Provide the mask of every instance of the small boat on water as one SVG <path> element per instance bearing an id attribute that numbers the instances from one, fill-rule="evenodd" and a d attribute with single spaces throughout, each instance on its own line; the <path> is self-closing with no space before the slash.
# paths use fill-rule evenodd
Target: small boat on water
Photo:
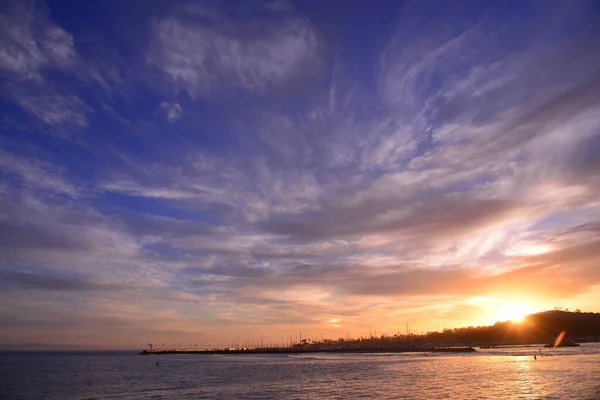
<path id="1" fill-rule="evenodd" d="M 543 346 L 547 348 L 562 347 L 579 347 L 580 345 L 579 343 L 571 342 L 562 342 L 556 346 L 553 344 L 547 344 Z"/>

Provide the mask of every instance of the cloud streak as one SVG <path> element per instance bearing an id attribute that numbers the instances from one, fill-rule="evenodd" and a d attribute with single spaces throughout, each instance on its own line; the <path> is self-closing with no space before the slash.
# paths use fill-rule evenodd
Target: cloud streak
<path id="1" fill-rule="evenodd" d="M 33 2 L 8 2 L 0 16 L 0 44 L 2 48 L 0 55 L 0 72 L 4 78 L 0 84 L 3 99 L 14 104 L 52 128 L 59 126 L 82 127 L 87 126 L 87 115 L 93 111 L 70 87 L 70 83 L 60 75 L 74 74 L 80 60 L 75 49 L 73 36 L 51 19 L 49 10 L 43 3 Z"/>
<path id="2" fill-rule="evenodd" d="M 250 23 L 244 22 L 240 23 L 230 19 L 217 10 L 196 5 L 192 8 L 187 8 L 161 20 L 155 26 L 156 38 L 153 49 L 148 56 L 148 61 L 158 67 L 173 83 L 193 96 L 207 94 L 223 86 L 235 86 L 252 91 L 264 91 L 300 73 L 318 59 L 318 38 L 307 19 L 274 9 L 263 21 L 255 20 Z"/>
<path id="3" fill-rule="evenodd" d="M 72 66 L 76 58 L 72 35 L 47 18 L 46 13 L 43 7 L 38 8 L 33 2 L 16 3 L 6 5 L 11 9 L 9 13 L 3 14 L 0 18 L 1 29 L 0 36 L 3 50 L 0 54 L 0 68 L 6 72 L 14 74 L 21 80 L 41 80 L 40 69 L 63 69 Z"/>

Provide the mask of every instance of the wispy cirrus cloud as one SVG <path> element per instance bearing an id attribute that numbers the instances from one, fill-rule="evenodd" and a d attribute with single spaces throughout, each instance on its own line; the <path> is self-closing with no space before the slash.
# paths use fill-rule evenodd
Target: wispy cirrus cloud
<path id="1" fill-rule="evenodd" d="M 192 96 L 209 94 L 220 87 L 238 87 L 253 91 L 262 91 L 303 73 L 303 70 L 314 68 L 312 64 L 318 60 L 319 44 L 316 33 L 307 19 L 292 12 L 271 9 L 268 16 L 261 21 L 235 21 L 219 10 L 197 5 L 193 7 L 187 7 L 157 22 L 155 28 L 156 36 L 147 60 L 156 66 L 177 86 Z"/>
<path id="2" fill-rule="evenodd" d="M 74 184 L 62 173 L 61 168 L 51 163 L 40 160 L 34 157 L 24 156 L 18 156 L 4 151 L 0 151 L 0 166 L 5 174 L 3 178 L 8 179 L 16 179 L 21 190 L 29 190 L 33 191 L 40 190 L 45 190 L 54 194 L 60 193 L 72 197 L 77 197 L 80 191 L 76 184 Z"/>
<path id="3" fill-rule="evenodd" d="M 25 87 L 19 87 L 13 86 L 10 88 L 12 100 L 24 110 L 49 125 L 63 125 L 81 127 L 87 126 L 87 114 L 91 113 L 92 109 L 77 96 L 62 89 L 54 88 L 48 85 L 35 87 L 31 86 Z"/>
<path id="4" fill-rule="evenodd" d="M 0 70 L 4 78 L 1 84 L 3 98 L 16 105 L 49 126 L 59 126 L 63 125 L 83 127 L 87 125 L 86 115 L 92 111 L 90 107 L 76 95 L 68 83 L 53 75 L 57 73 L 66 75 L 74 72 L 79 61 L 75 48 L 72 34 L 66 31 L 52 20 L 48 9 L 43 3 L 33 2 L 8 2 L 0 18 L 0 43 L 2 47 L 0 54 Z"/>
<path id="5" fill-rule="evenodd" d="M 11 10 L 0 16 L 0 42 L 2 46 L 2 52 L 0 52 L 0 68 L 6 73 L 12 73 L 22 80 L 41 80 L 40 69 L 63 69 L 71 67 L 74 63 L 76 58 L 72 35 L 48 18 L 47 11 L 44 7 L 39 7 L 33 2 L 15 2 L 6 6 Z"/>

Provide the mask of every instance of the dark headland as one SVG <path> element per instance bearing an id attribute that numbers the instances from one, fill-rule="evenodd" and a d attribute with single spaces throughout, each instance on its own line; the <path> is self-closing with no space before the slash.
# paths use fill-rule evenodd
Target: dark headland
<path id="1" fill-rule="evenodd" d="M 600 313 L 575 312 L 552 310 L 529 315 L 522 323 L 498 322 L 490 326 L 485 326 L 445 329 L 441 332 L 429 332 L 425 334 L 398 334 L 355 338 L 323 339 L 319 340 L 306 338 L 292 344 L 272 346 L 250 345 L 221 348 L 157 348 L 150 346 L 149 350 L 143 350 L 140 354 L 144 355 L 161 354 L 267 354 L 328 353 L 376 353 L 423 352 L 453 352 L 462 353 L 475 351 L 474 347 L 489 348 L 503 346 L 516 346 L 538 344 L 554 344 L 559 334 L 565 343 L 588 342 L 600 341 Z"/>

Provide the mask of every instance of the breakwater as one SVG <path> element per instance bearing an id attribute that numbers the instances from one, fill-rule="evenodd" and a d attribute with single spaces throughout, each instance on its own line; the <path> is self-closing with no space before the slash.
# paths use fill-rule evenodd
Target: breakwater
<path id="1" fill-rule="evenodd" d="M 307 349 L 297 348 L 267 348 L 245 349 L 204 349 L 200 350 L 192 349 L 161 349 L 143 350 L 138 354 L 143 355 L 181 354 L 215 355 L 218 354 L 294 354 L 317 353 L 392 353 L 425 352 L 456 353 L 476 352 L 476 350 L 470 346 L 464 347 L 443 347 L 421 348 L 377 348 L 369 349 L 359 348 L 337 349 L 317 349 L 311 348 Z"/>

